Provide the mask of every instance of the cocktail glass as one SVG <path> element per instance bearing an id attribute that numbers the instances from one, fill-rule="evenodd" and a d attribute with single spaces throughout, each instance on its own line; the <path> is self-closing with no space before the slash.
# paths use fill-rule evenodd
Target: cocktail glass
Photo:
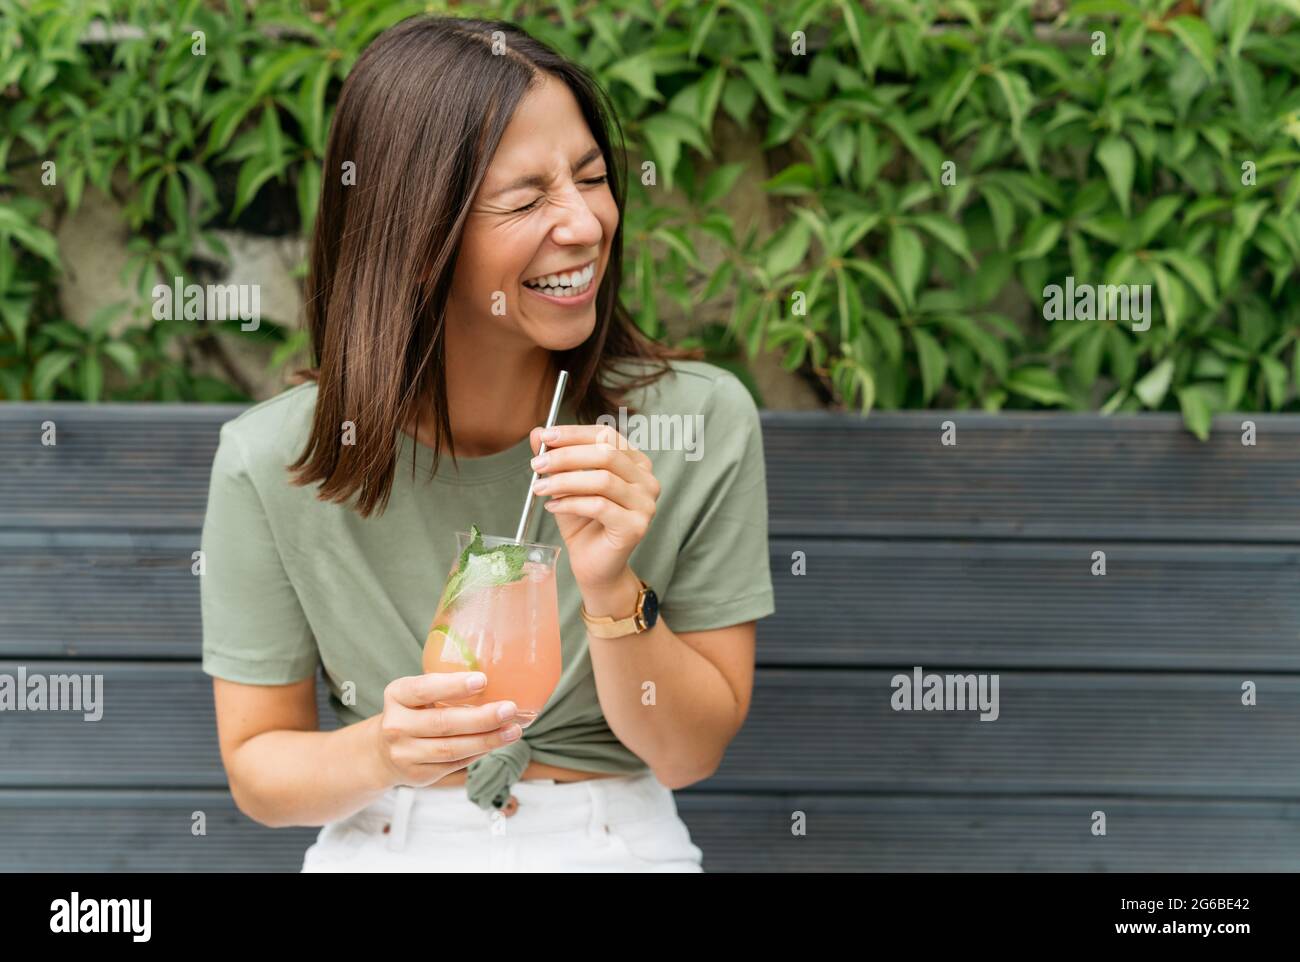
<path id="1" fill-rule="evenodd" d="M 480 535 L 477 530 L 457 533 L 457 554 L 424 647 L 422 669 L 426 672 L 483 671 L 488 683 L 482 692 L 438 705 L 476 706 L 490 701 L 511 700 L 518 706 L 515 721 L 525 728 L 535 720 L 556 688 L 563 668 L 555 571 L 561 547 Z"/>

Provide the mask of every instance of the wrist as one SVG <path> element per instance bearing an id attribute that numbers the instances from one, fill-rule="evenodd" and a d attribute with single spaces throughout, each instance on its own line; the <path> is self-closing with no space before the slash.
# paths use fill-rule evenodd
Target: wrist
<path id="1" fill-rule="evenodd" d="M 641 588 L 640 581 L 630 568 L 626 566 L 614 581 L 598 586 L 579 586 L 584 605 L 589 615 L 597 618 L 607 616 L 618 618 L 625 617 L 634 611 Z"/>

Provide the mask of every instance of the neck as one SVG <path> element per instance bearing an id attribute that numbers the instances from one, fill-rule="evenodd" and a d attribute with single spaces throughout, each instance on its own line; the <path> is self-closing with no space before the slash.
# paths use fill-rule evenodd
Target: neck
<path id="1" fill-rule="evenodd" d="M 445 356 L 448 411 L 457 457 L 482 457 L 508 449 L 527 437 L 532 428 L 544 424 L 553 393 L 556 373 L 549 350 L 532 345 L 512 351 L 487 351 L 470 344 L 457 345 L 449 338 Z M 418 442 L 434 447 L 432 418 L 426 417 L 421 420 L 418 432 L 408 429 Z"/>

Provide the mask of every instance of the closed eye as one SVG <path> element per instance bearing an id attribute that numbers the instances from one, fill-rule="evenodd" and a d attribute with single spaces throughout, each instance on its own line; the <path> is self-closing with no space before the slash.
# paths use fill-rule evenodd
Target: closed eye
<path id="1" fill-rule="evenodd" d="M 589 178 L 580 182 L 584 184 L 597 185 L 606 183 L 608 179 L 608 175 L 600 175 L 597 177 Z M 525 206 L 512 211 L 510 213 L 519 213 L 526 212 L 534 208 L 540 202 L 541 198 L 538 199 Z"/>

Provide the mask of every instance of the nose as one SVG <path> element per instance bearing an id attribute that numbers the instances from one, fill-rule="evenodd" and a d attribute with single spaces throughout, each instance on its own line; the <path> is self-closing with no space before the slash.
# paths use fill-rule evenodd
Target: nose
<path id="1" fill-rule="evenodd" d="M 564 199 L 555 205 L 556 219 L 551 234 L 557 245 L 594 247 L 602 238 L 604 230 L 599 220 L 593 213 L 583 192 L 578 189 L 577 185 L 571 185 Z"/>

